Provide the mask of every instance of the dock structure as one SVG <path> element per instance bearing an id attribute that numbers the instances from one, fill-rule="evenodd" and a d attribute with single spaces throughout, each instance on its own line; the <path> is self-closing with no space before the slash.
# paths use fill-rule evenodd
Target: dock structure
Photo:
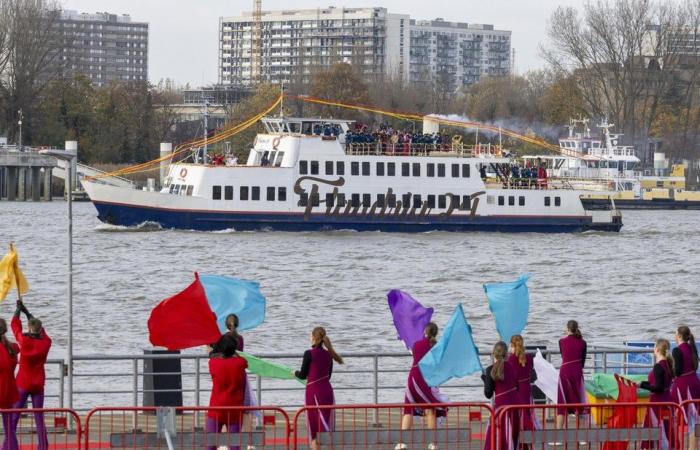
<path id="1" fill-rule="evenodd" d="M 12 146 L 0 147 L 0 199 L 5 199 L 11 201 L 25 201 L 30 200 L 38 202 L 42 200 L 51 201 L 51 190 L 52 172 L 58 165 L 56 158 L 41 154 L 35 148 Z"/>

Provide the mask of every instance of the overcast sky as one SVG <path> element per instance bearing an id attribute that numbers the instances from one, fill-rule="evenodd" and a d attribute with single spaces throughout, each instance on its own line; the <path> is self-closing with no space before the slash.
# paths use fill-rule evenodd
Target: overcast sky
<path id="1" fill-rule="evenodd" d="M 217 78 L 218 34 L 218 17 L 236 15 L 252 9 L 253 0 L 62 0 L 64 8 L 90 13 L 105 12 L 130 15 L 133 21 L 149 22 L 149 77 L 153 84 L 164 78 L 174 79 L 178 84 L 189 83 L 193 86 L 215 83 Z M 496 29 L 512 30 L 512 45 L 516 52 L 516 68 L 519 73 L 542 67 L 544 63 L 539 56 L 538 46 L 544 39 L 545 26 L 552 11 L 559 5 L 581 6 L 582 0 L 424 0 L 418 1 L 396 0 L 263 0 L 263 10 L 335 6 L 360 7 L 379 6 L 386 7 L 390 12 L 408 14 L 414 19 L 432 19 L 440 17 L 450 21 L 493 24 Z"/>

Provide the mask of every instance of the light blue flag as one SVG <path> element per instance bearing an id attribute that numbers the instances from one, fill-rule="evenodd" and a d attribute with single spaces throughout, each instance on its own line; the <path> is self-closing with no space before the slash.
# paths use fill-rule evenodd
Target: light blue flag
<path id="1" fill-rule="evenodd" d="M 204 288 L 209 305 L 217 318 L 217 324 L 222 333 L 226 332 L 225 318 L 230 314 L 236 314 L 239 319 L 238 330 L 242 331 L 253 328 L 263 323 L 265 316 L 266 299 L 261 293 L 257 282 L 250 281 L 221 276 L 209 275 L 201 275 L 199 279 Z"/>
<path id="2" fill-rule="evenodd" d="M 528 273 L 520 276 L 516 281 L 512 282 L 485 284 L 483 286 L 489 301 L 489 307 L 495 319 L 497 330 L 504 342 L 509 342 L 511 337 L 517 334 L 521 334 L 527 325 L 529 308 L 529 291 L 526 283 L 532 275 Z"/>
<path id="3" fill-rule="evenodd" d="M 472 337 L 471 327 L 467 323 L 461 304 L 458 305 L 445 327 L 441 338 L 419 362 L 419 368 L 427 384 L 432 387 L 438 386 L 453 378 L 463 377 L 475 373 L 483 371 L 478 352 Z"/>

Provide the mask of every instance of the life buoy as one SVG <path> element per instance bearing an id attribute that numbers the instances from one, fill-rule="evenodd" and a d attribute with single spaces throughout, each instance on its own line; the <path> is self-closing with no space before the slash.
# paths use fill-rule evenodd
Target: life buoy
<path id="1" fill-rule="evenodd" d="M 180 176 L 181 178 L 185 178 L 187 174 L 187 172 L 188 172 L 186 168 L 182 168 L 180 171 Z"/>

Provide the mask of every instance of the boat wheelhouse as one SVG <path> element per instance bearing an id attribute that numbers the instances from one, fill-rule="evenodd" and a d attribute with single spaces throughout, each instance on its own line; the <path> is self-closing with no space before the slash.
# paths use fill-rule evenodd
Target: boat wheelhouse
<path id="1" fill-rule="evenodd" d="M 421 142 L 397 142 L 360 136 L 352 130 L 352 121 L 305 118 L 270 117 L 262 120 L 265 131 L 256 137 L 245 165 L 226 164 L 227 159 L 218 157 L 217 164 L 180 162 L 171 165 L 161 191 L 125 189 L 107 185 L 96 180 L 83 183 L 98 212 L 99 219 L 110 224 L 133 226 L 153 221 L 165 228 L 204 230 L 266 230 L 299 231 L 339 230 L 417 232 L 440 230 L 451 231 L 505 231 L 563 232 L 591 230 L 619 231 L 622 225 L 620 215 L 611 201 L 592 210 L 583 207 L 579 191 L 568 189 L 487 188 L 480 175 L 483 168 L 510 164 L 498 149 L 470 148 L 458 142 L 425 139 Z"/>

